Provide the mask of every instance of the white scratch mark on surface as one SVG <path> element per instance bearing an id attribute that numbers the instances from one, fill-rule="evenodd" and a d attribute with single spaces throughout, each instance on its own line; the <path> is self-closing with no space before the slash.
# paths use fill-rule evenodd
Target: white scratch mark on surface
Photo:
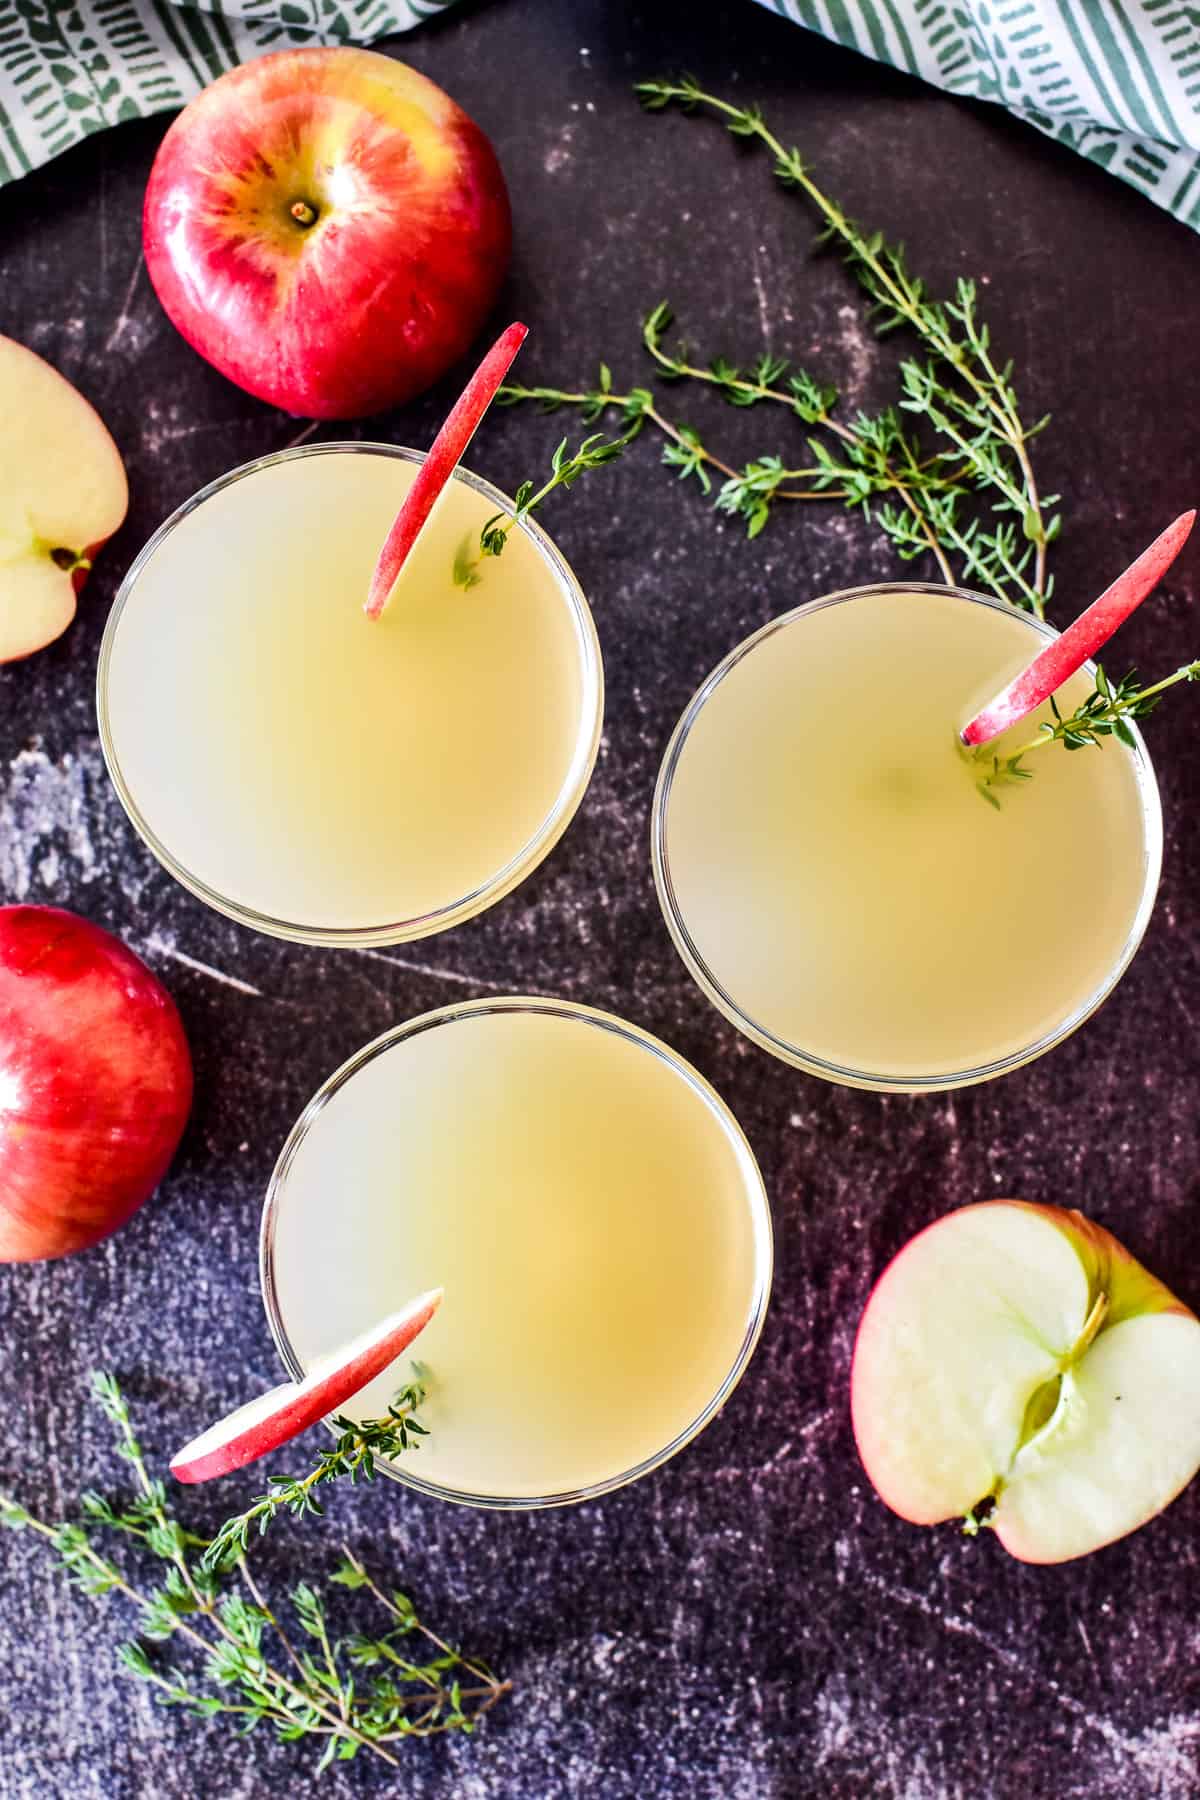
<path id="1" fill-rule="evenodd" d="M 289 449 L 296 447 L 308 440 L 319 428 L 320 421 L 314 420 L 308 423 L 302 431 L 288 441 L 284 448 Z"/>
<path id="2" fill-rule="evenodd" d="M 242 429 L 244 421 L 225 419 L 198 422 L 187 417 L 184 405 L 179 402 L 170 402 L 166 406 L 152 398 L 147 401 L 144 411 L 142 455 L 149 460 L 157 457 L 165 445 L 216 434 L 226 438 Z"/>
<path id="3" fill-rule="evenodd" d="M 111 353 L 116 347 L 131 322 L 131 312 L 133 299 L 139 280 L 144 261 L 143 255 L 139 251 L 116 321 L 104 347 L 106 354 Z"/>
<path id="4" fill-rule="evenodd" d="M 753 284 L 757 298 L 760 324 L 764 348 L 770 349 L 770 322 L 767 295 L 759 259 L 764 246 L 756 246 L 753 252 Z"/>
<path id="5" fill-rule="evenodd" d="M 144 954 L 167 958 L 230 988 L 252 997 L 265 998 L 261 990 L 240 978 L 233 976 L 191 956 L 160 935 L 156 933 L 145 941 L 143 948 Z"/>
<path id="6" fill-rule="evenodd" d="M 877 340 L 864 324 L 859 307 L 846 303 L 838 308 L 839 329 L 838 341 L 847 371 L 842 387 L 845 399 L 853 403 L 858 401 L 871 372 Z"/>
<path id="7" fill-rule="evenodd" d="M 887 1581 L 866 1571 L 860 1579 L 891 1601 L 913 1608 L 942 1626 L 948 1633 L 968 1638 L 986 1650 L 988 1654 L 1052 1696 L 1058 1705 L 1100 1736 L 1116 1757 L 1127 1759 L 1154 1772 L 1161 1785 L 1157 1791 L 1173 1800 L 1177 1794 L 1180 1800 L 1195 1793 L 1195 1783 L 1200 1776 L 1200 1760 L 1182 1745 L 1200 1736 L 1200 1721 L 1174 1717 L 1164 1724 L 1133 1735 L 1091 1709 L 1051 1677 L 1030 1667 L 1021 1656 L 995 1641 L 971 1621 L 942 1613 L 925 1595 Z M 1178 1777 L 1185 1785 L 1173 1785 Z"/>
<path id="8" fill-rule="evenodd" d="M 1083 1620 L 1080 1617 L 1077 1621 L 1078 1630 L 1090 1660 L 1095 1664 L 1095 1656 L 1093 1648 Z"/>
<path id="9" fill-rule="evenodd" d="M 410 972 L 445 980 L 465 986 L 499 992 L 509 992 L 511 984 L 492 981 L 463 972 L 430 965 L 417 961 L 389 955 L 365 947 L 353 947 L 354 953 Z"/>

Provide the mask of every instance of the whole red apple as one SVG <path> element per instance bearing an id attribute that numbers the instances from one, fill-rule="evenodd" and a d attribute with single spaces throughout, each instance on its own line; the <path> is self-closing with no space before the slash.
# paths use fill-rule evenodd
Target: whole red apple
<path id="1" fill-rule="evenodd" d="M 156 1187 L 177 1148 L 192 1101 L 192 1066 L 183 1027 L 172 998 L 139 959 L 106 931 L 63 909 L 18 905 L 0 908 L 0 1261 L 14 1262 L 58 1257 L 94 1244 L 124 1223 Z"/>
<path id="2" fill-rule="evenodd" d="M 191 345 L 241 388 L 289 412 L 317 419 L 359 417 L 402 403 L 427 388 L 467 350 L 489 312 L 508 262 L 512 220 L 503 177 L 488 138 L 442 90 L 409 67 L 380 54 L 349 48 L 289 50 L 259 58 L 222 76 L 191 103 L 169 129 L 156 158 L 146 193 L 143 228 L 147 270 L 167 314 Z"/>

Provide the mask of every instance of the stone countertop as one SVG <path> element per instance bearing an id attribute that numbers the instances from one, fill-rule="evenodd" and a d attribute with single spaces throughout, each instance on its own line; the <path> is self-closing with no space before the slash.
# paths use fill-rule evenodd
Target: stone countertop
<path id="1" fill-rule="evenodd" d="M 1200 1664 L 1196 1607 L 1200 1484 L 1146 1530 L 1080 1563 L 1043 1570 L 1009 1561 L 996 1542 L 912 1529 L 887 1513 L 861 1475 L 846 1414 L 852 1332 L 875 1274 L 910 1233 L 959 1202 L 1002 1193 L 1084 1205 L 1195 1306 L 1200 1305 L 1199 978 L 1200 742 L 1194 701 L 1174 699 L 1151 726 L 1168 827 L 1162 895 L 1144 949 L 1101 1016 L 1049 1058 L 995 1085 L 927 1099 L 839 1091 L 803 1077 L 742 1041 L 691 985 L 659 920 L 645 845 L 656 763 L 684 700 L 723 652 L 765 618 L 816 592 L 893 574 L 894 560 L 870 525 L 821 508 L 775 520 L 753 544 L 659 467 L 651 438 L 546 511 L 595 606 L 610 687 L 604 749 L 581 815 L 546 864 L 500 907 L 445 937 L 378 953 L 317 952 L 258 937 L 207 911 L 160 871 L 128 826 L 104 775 L 91 700 L 97 647 L 115 584 L 152 527 L 205 480 L 294 438 L 303 425 L 244 396 L 187 349 L 158 309 L 139 256 L 139 207 L 163 118 L 101 136 L 0 195 L 0 328 L 44 353 L 99 406 L 128 462 L 133 506 L 64 639 L 28 663 L 0 669 L 0 897 L 67 904 L 112 927 L 145 955 L 177 995 L 197 1058 L 196 1113 L 161 1193 L 113 1242 L 65 1263 L 0 1269 L 4 1405 L 0 1479 L 50 1513 L 116 1474 L 107 1433 L 83 1398 L 87 1368 L 116 1368 L 156 1454 L 278 1372 L 258 1293 L 255 1248 L 260 1196 L 287 1126 L 341 1058 L 394 1021 L 462 996 L 531 988 L 609 1007 L 668 1039 L 709 1076 L 745 1125 L 774 1199 L 778 1260 L 773 1306 L 756 1360 L 718 1423 L 659 1474 L 597 1504 L 539 1515 L 474 1514 L 386 1488 L 334 1496 L 335 1528 L 282 1527 L 261 1553 L 266 1578 L 287 1579 L 290 1550 L 318 1567 L 342 1534 L 409 1590 L 440 1628 L 491 1657 L 516 1688 L 477 1740 L 409 1746 L 400 1778 L 363 1761 L 315 1780 L 309 1752 L 164 1713 L 113 1668 L 119 1621 L 71 1593 L 27 1538 L 0 1539 L 0 1798 L 389 1793 L 485 1800 L 989 1796 L 999 1800 L 1181 1800 L 1200 1791 Z M 667 296 L 704 352 L 748 358 L 767 346 L 844 380 L 848 405 L 890 395 L 899 346 L 871 338 L 854 285 L 834 258 L 813 258 L 805 210 L 714 125 L 641 115 L 628 90 L 635 77 L 686 66 L 727 93 L 760 101 L 850 210 L 901 238 L 936 292 L 972 273 L 1029 413 L 1055 412 L 1037 455 L 1043 484 L 1065 493 L 1069 525 L 1056 557 L 1063 608 L 1088 598 L 1197 492 L 1196 238 L 1135 194 L 991 108 L 956 102 L 823 43 L 750 4 L 493 1 L 455 10 L 394 48 L 452 91 L 495 139 L 516 203 L 515 265 L 499 311 L 532 324 L 522 377 L 583 383 L 603 355 L 620 383 L 646 379 L 638 318 Z M 1196 653 L 1197 555 L 1126 631 L 1129 660 L 1164 670 Z M 470 460 L 503 486 L 543 466 L 560 428 L 530 412 L 489 418 Z M 734 459 L 798 442 L 798 428 L 688 393 L 685 417 Z M 352 434 L 427 443 L 454 385 Z M 202 1521 L 229 1511 L 225 1493 L 195 1497 Z"/>

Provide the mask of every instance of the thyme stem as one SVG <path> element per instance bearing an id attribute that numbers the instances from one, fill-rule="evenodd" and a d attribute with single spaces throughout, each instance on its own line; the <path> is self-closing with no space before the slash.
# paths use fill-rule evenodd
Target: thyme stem
<path id="1" fill-rule="evenodd" d="M 741 517 L 751 538 L 764 528 L 777 500 L 836 501 L 873 517 L 902 560 L 930 556 L 941 580 L 971 582 L 1042 617 L 1052 590 L 1046 554 L 1062 523 L 1035 480 L 1028 444 L 1047 422 L 1023 423 L 1008 365 L 996 361 L 973 282 L 960 279 L 950 300 L 934 301 L 907 267 L 902 249 L 859 227 L 822 189 L 799 154 L 770 129 L 757 108 L 736 106 L 687 78 L 639 83 L 637 90 L 647 108 L 707 108 L 736 136 L 754 140 L 772 157 L 775 176 L 816 208 L 822 242 L 835 242 L 868 299 L 868 311 L 881 335 L 901 326 L 914 333 L 923 356 L 901 360 L 899 402 L 874 415 L 836 416 L 837 389 L 766 351 L 747 370 L 718 357 L 703 366 L 681 346 L 672 350 L 664 340 L 672 315 L 663 302 L 643 322 L 642 338 L 657 379 L 711 386 L 733 405 L 782 407 L 809 427 L 810 464 L 793 468 L 778 454 L 759 456 L 738 470 L 712 453 L 692 428 L 666 413 L 651 388 L 637 387 L 616 394 L 605 362 L 593 388 L 507 385 L 497 397 L 502 405 L 531 400 L 546 409 L 577 407 L 585 423 L 618 409 L 626 424 L 626 444 L 648 423 L 665 439 L 661 459 L 684 477 L 693 477 L 718 509 Z M 932 446 L 913 435 L 920 420 L 934 437 Z"/>
<path id="2" fill-rule="evenodd" d="M 1053 719 L 1044 721 L 1037 735 L 1026 740 L 1016 750 L 1002 756 L 986 744 L 964 753 L 978 771 L 976 786 L 984 799 L 997 808 L 1001 805 L 993 789 L 1032 778 L 1034 771 L 1025 767 L 1025 760 L 1033 751 L 1061 742 L 1069 751 L 1098 745 L 1112 735 L 1132 748 L 1135 742 L 1127 721 L 1145 717 L 1157 707 L 1164 693 L 1181 682 L 1200 682 L 1200 658 L 1183 666 L 1147 687 L 1141 685 L 1134 670 L 1118 682 L 1112 682 L 1098 664 L 1094 689 L 1069 716 L 1063 716 L 1053 695 L 1050 701 Z"/>
<path id="3" fill-rule="evenodd" d="M 95 1599 L 117 1592 L 135 1608 L 138 1637 L 120 1648 L 125 1670 L 152 1686 L 162 1703 L 205 1717 L 227 1716 L 247 1730 L 266 1720 L 285 1740 L 307 1736 L 323 1742 L 320 1768 L 367 1750 L 395 1768 L 401 1766 L 391 1747 L 403 1738 L 459 1730 L 466 1732 L 511 1689 L 478 1662 L 466 1659 L 424 1624 L 404 1595 L 386 1596 L 356 1557 L 349 1556 L 332 1580 L 345 1587 L 369 1586 L 394 1623 L 385 1638 L 332 1639 L 320 1593 L 304 1582 L 291 1595 L 297 1619 L 317 1650 L 315 1656 L 301 1650 L 265 1598 L 234 1532 L 210 1560 L 211 1543 L 184 1528 L 169 1512 L 164 1484 L 151 1477 L 121 1392 L 111 1377 L 97 1376 L 93 1391 L 118 1434 L 117 1453 L 133 1472 L 137 1498 L 120 1506 L 93 1493 L 83 1495 L 83 1521 L 50 1525 L 0 1491 L 0 1524 L 30 1531 L 53 1547 L 73 1584 Z M 350 1427 L 304 1483 L 282 1482 L 281 1489 L 301 1489 L 306 1503 L 293 1509 L 315 1511 L 311 1487 L 340 1473 L 367 1474 L 372 1453 L 411 1447 L 408 1434 L 421 1429 L 409 1415 L 420 1390 L 410 1389 L 395 1402 L 387 1419 Z M 166 1567 L 164 1584 L 143 1591 L 95 1547 L 89 1534 L 99 1527 L 115 1531 Z M 211 1689 L 196 1692 L 181 1672 L 151 1663 L 146 1643 L 174 1639 L 196 1653 Z M 436 1656 L 400 1656 L 394 1645 L 410 1633 L 428 1642 Z M 266 1627 L 276 1632 L 290 1669 L 278 1668 L 261 1643 Z M 378 1671 L 362 1684 L 341 1671 L 346 1659 Z M 235 1575 L 250 1597 L 220 1587 Z M 188 1548 L 203 1552 L 194 1568 Z M 457 1669 L 472 1678 L 463 1688 Z"/>

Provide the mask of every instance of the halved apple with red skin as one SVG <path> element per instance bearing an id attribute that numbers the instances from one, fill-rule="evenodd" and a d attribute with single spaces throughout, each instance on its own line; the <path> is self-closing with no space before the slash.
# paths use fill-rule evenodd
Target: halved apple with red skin
<path id="1" fill-rule="evenodd" d="M 1106 1230 L 1075 1211 L 1003 1199 L 970 1205 L 938 1221 L 911 1241 L 884 1271 L 868 1302 L 858 1331 L 851 1381 L 853 1427 L 864 1468 L 883 1500 L 905 1519 L 926 1525 L 958 1517 L 990 1526 L 1013 1557 L 1032 1563 L 1056 1563 L 1086 1554 L 1136 1529 L 1168 1505 L 1200 1468 L 1200 1320 Z"/>
<path id="2" fill-rule="evenodd" d="M 129 500 L 123 462 L 111 435 L 89 402 L 58 372 L 34 352 L 7 337 L 0 337 L 0 664 L 27 657 L 59 637 L 75 617 L 77 595 L 85 583 L 95 554 L 123 521 Z"/>
<path id="3" fill-rule="evenodd" d="M 169 1463 L 172 1474 L 183 1483 L 201 1483 L 235 1471 L 278 1448 L 334 1412 L 380 1375 L 404 1352 L 432 1318 L 444 1295 L 438 1288 L 419 1296 L 398 1312 L 381 1321 L 358 1338 L 316 1361 L 302 1383 L 284 1383 L 240 1408 L 186 1444 Z"/>
<path id="4" fill-rule="evenodd" d="M 227 377 L 252 394 L 293 414 L 318 419 L 358 418 L 402 403 L 429 387 L 467 351 L 489 312 L 509 260 L 512 223 L 506 186 L 489 139 L 448 95 L 413 69 L 377 52 L 339 47 L 289 50 L 257 58 L 226 73 L 189 104 L 167 132 L 154 163 L 145 198 L 143 235 L 148 274 L 169 317 L 188 342 Z"/>

